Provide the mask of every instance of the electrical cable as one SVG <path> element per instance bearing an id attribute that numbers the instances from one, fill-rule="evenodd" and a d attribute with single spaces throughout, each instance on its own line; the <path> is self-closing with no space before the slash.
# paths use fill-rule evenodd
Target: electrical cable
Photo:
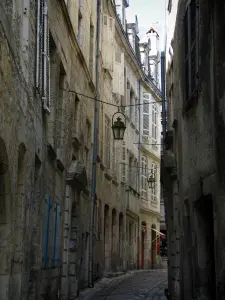
<path id="1" fill-rule="evenodd" d="M 88 96 L 84 94 L 80 93 L 76 92 L 78 91 L 71 90 L 61 89 L 69 93 L 73 93 L 80 96 L 86 97 L 86 98 L 94 100 L 102 103 L 105 104 L 115 107 L 119 108 L 123 108 L 137 106 L 149 104 L 160 103 L 163 101 L 159 101 L 145 102 L 136 104 L 124 105 L 118 105 L 111 103 L 98 99 L 95 97 Z"/>

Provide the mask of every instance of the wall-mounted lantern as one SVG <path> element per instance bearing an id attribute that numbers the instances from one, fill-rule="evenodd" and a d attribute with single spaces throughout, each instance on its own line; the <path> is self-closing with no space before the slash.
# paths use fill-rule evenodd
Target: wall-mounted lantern
<path id="1" fill-rule="evenodd" d="M 126 129 L 126 120 L 125 115 L 121 112 L 116 112 L 112 117 L 112 125 L 113 135 L 115 140 L 123 140 L 125 131 Z"/>
<path id="2" fill-rule="evenodd" d="M 154 189 L 155 187 L 156 181 L 155 176 L 152 170 L 150 174 L 148 174 L 148 178 L 147 179 L 148 185 L 150 189 Z"/>

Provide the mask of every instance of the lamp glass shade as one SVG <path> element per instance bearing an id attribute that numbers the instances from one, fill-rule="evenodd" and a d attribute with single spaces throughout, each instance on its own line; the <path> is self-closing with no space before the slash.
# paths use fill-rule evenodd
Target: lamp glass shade
<path id="1" fill-rule="evenodd" d="M 126 127 L 123 121 L 122 122 L 120 117 L 117 117 L 116 121 L 114 122 L 112 126 L 113 134 L 115 140 L 123 140 L 125 131 L 126 129 Z"/>
<path id="2" fill-rule="evenodd" d="M 148 178 L 148 182 L 149 188 L 153 188 L 154 186 L 156 181 L 153 175 L 150 175 Z"/>

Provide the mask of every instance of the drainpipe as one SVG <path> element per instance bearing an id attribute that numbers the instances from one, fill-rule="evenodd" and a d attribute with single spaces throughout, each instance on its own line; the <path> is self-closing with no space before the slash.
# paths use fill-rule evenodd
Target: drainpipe
<path id="1" fill-rule="evenodd" d="M 138 190 L 141 197 L 140 179 L 140 172 L 141 158 L 141 154 L 140 150 L 141 146 L 141 104 L 141 82 L 140 79 L 138 83 L 139 95 L 139 129 L 138 146 Z M 137 241 L 138 245 L 137 254 L 137 260 L 138 258 L 137 264 L 138 270 L 140 267 L 140 247 L 140 234 L 139 236 L 140 230 L 140 218 L 138 215 L 138 237 Z"/>
<path id="2" fill-rule="evenodd" d="M 166 100 L 165 83 L 165 53 L 163 50 L 161 53 L 161 83 L 162 101 L 162 124 L 163 140 L 164 142 L 165 141 L 166 133 Z M 164 149 L 165 151 L 165 146 L 163 141 L 163 151 Z"/>
<path id="3" fill-rule="evenodd" d="M 98 101 L 95 101 L 94 121 L 93 136 L 94 136 L 93 145 L 92 169 L 91 196 L 90 201 L 89 231 L 89 254 L 88 277 L 88 283 L 89 287 L 94 287 L 93 278 L 93 238 L 94 216 L 94 206 L 96 190 L 96 185 L 97 165 L 98 143 L 98 137 L 99 115 L 99 106 Z M 99 67 L 100 45 L 100 40 L 101 18 L 101 0 L 97 0 L 97 21 L 96 44 L 96 58 L 95 69 L 96 91 L 96 100 L 100 98 L 99 87 Z"/>

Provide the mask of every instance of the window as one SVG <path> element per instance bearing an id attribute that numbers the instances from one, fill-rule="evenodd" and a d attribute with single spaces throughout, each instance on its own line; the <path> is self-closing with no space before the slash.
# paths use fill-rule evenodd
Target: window
<path id="1" fill-rule="evenodd" d="M 42 249 L 42 268 L 47 268 L 49 265 L 50 260 L 49 259 L 49 240 L 50 222 L 51 204 L 51 197 L 49 196 L 45 199 L 44 206 L 44 215 L 43 226 L 43 230 Z"/>
<path id="2" fill-rule="evenodd" d="M 184 27 L 185 49 L 185 95 L 186 101 L 195 93 L 197 84 L 197 63 L 198 65 L 197 56 L 197 31 L 198 19 L 197 21 L 198 16 L 198 12 L 196 4 L 196 0 L 191 0 L 190 4 L 188 6 L 184 20 Z"/>
<path id="3" fill-rule="evenodd" d="M 50 113 L 50 59 L 49 38 L 50 36 L 48 20 L 48 7 L 46 1 L 40 0 L 37 3 L 37 16 L 36 20 L 37 34 L 36 57 L 36 88 L 42 97 L 43 109 Z"/>
<path id="4" fill-rule="evenodd" d="M 144 198 L 148 197 L 147 196 L 147 158 L 144 156 L 142 156 L 141 173 L 141 196 Z"/>
<path id="5" fill-rule="evenodd" d="M 54 214 L 54 222 L 53 241 L 53 247 L 52 262 L 52 266 L 59 266 L 61 261 L 61 235 L 62 232 L 61 227 L 62 229 L 61 222 L 61 209 L 59 204 L 55 203 Z"/>
<path id="6" fill-rule="evenodd" d="M 138 102 L 138 98 L 135 98 L 135 123 L 137 128 L 138 128 L 139 120 L 139 109 Z"/>
<path id="7" fill-rule="evenodd" d="M 93 69 L 94 53 L 94 27 L 91 23 L 90 28 L 90 38 L 89 53 L 89 69 L 92 79 L 93 77 Z"/>
<path id="8" fill-rule="evenodd" d="M 132 167 L 133 162 L 133 158 L 131 155 L 129 158 L 129 185 L 132 186 L 133 184 L 133 165 Z"/>
<path id="9" fill-rule="evenodd" d="M 90 168 L 89 170 L 90 164 L 90 155 L 91 139 L 91 127 L 90 123 L 87 118 L 86 121 L 85 135 L 85 139 L 84 156 L 84 161 L 86 168 L 88 178 L 90 174 L 89 175 Z"/>
<path id="10" fill-rule="evenodd" d="M 80 106 L 80 102 L 78 97 L 76 95 L 75 97 L 74 113 L 73 120 L 73 124 L 75 136 L 76 136 L 79 131 L 79 120 Z"/>
<path id="11" fill-rule="evenodd" d="M 133 90 L 130 90 L 130 105 L 129 109 L 130 109 L 129 115 L 131 120 L 133 121 L 134 117 L 134 94 Z"/>
<path id="12" fill-rule="evenodd" d="M 105 165 L 107 169 L 110 169 L 110 134 L 111 130 L 110 125 L 110 120 L 106 115 L 105 118 L 105 148 L 104 146 L 105 150 L 104 151 Z"/>
<path id="13" fill-rule="evenodd" d="M 156 104 L 152 104 L 152 143 L 157 143 L 157 134 L 158 136 L 157 128 L 158 130 L 157 123 L 157 115 L 158 113 Z"/>
<path id="14" fill-rule="evenodd" d="M 152 173 L 155 179 L 155 183 L 152 189 L 151 188 L 152 195 L 151 193 L 152 197 L 152 201 L 155 202 L 156 202 L 156 197 L 157 197 L 156 193 L 157 189 L 157 165 L 154 163 L 152 163 Z"/>
<path id="15" fill-rule="evenodd" d="M 144 99 L 143 110 L 143 136 L 145 136 L 149 137 L 149 101 L 145 100 Z"/>

